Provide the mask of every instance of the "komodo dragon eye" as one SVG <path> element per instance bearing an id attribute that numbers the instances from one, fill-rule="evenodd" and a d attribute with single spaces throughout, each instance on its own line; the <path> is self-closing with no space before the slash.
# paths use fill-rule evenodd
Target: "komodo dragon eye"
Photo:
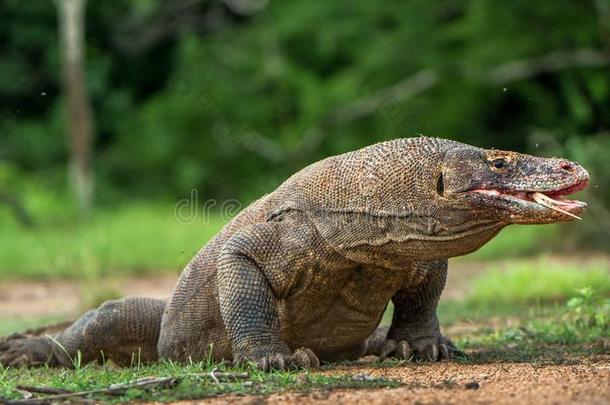
<path id="1" fill-rule="evenodd" d="M 506 167 L 506 163 L 507 163 L 505 158 L 496 158 L 492 160 L 491 159 L 491 163 L 495 169 L 503 169 Z"/>

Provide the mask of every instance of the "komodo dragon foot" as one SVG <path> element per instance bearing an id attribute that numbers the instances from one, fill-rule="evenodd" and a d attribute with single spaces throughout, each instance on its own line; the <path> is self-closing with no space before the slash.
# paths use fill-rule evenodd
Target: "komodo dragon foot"
<path id="1" fill-rule="evenodd" d="M 367 354 L 373 354 L 379 356 L 380 360 L 388 358 L 411 361 L 439 361 L 445 359 L 452 359 L 458 357 L 466 357 L 465 353 L 458 349 L 452 341 L 442 335 L 438 329 L 423 326 L 420 328 L 412 328 L 399 332 L 394 330 L 391 338 L 387 337 L 389 328 L 385 327 L 379 328 L 367 341 L 368 345 Z"/>
<path id="2" fill-rule="evenodd" d="M 307 369 L 314 369 L 320 367 L 320 361 L 313 351 L 307 348 L 301 348 L 296 350 L 291 354 L 278 353 L 269 355 L 255 355 L 237 356 L 234 363 L 239 364 L 249 363 L 250 362 L 255 364 L 257 368 L 261 369 L 262 371 L 279 370 L 284 371 L 288 370 Z"/>

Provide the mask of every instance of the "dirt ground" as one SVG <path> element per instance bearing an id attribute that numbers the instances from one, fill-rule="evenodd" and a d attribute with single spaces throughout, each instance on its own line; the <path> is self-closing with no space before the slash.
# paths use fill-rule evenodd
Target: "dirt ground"
<path id="1" fill-rule="evenodd" d="M 203 401 L 179 402 L 180 405 L 200 403 L 213 404 L 320 404 L 436 404 L 440 403 L 465 404 L 473 403 L 482 404 L 610 404 L 610 357 L 585 364 L 553 366 L 537 366 L 529 364 L 501 364 L 463 365 L 451 363 L 400 366 L 389 368 L 368 368 L 364 365 L 356 367 L 341 367 L 331 372 L 352 374 L 363 372 L 375 377 L 391 378 L 403 382 L 404 386 L 390 389 L 344 390 L 276 394 L 264 397 L 244 397 L 234 396 L 214 398 Z"/>
<path id="2" fill-rule="evenodd" d="M 3 283 L 0 289 L 0 318 L 27 318 L 63 315 L 74 316 L 83 310 L 83 290 L 87 286 L 74 281 L 54 280 L 50 281 L 15 281 Z M 176 275 L 169 274 L 167 275 L 149 276 L 137 278 L 129 278 L 122 280 L 109 280 L 105 281 L 107 289 L 119 291 L 123 296 L 145 296 L 157 298 L 164 298 L 169 296 L 178 279 Z"/>

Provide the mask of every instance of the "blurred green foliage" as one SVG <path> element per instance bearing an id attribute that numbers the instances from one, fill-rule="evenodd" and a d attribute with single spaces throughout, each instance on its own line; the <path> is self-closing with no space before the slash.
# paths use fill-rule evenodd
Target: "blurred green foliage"
<path id="1" fill-rule="evenodd" d="M 544 147 L 536 148 L 541 133 L 560 152 L 583 162 L 593 173 L 598 188 L 589 191 L 597 207 L 594 222 L 576 229 L 599 241 L 595 247 L 607 247 L 609 192 L 603 179 L 610 177 L 604 158 L 610 146 L 607 136 L 597 136 L 610 126 L 610 79 L 607 55 L 610 43 L 610 4 L 607 0 L 561 1 L 557 0 L 497 2 L 485 0 L 383 1 L 355 0 L 348 3 L 325 1 L 138 0 L 129 2 L 88 1 L 86 23 L 87 83 L 96 116 L 95 165 L 97 206 L 113 207 L 119 202 L 132 199 L 177 200 L 196 188 L 205 198 L 250 200 L 276 187 L 283 179 L 309 162 L 379 141 L 422 133 L 451 138 L 482 146 L 521 150 L 541 154 L 554 153 Z M 44 221 L 70 222 L 72 209 L 64 197 L 67 159 L 64 100 L 60 92 L 61 75 L 55 4 L 49 0 L 31 2 L 4 0 L 0 5 L 0 53 L 0 189 L 21 196 L 29 208 Z M 557 59 L 520 78 L 498 79 L 499 69 L 517 61 L 536 61 L 553 53 Z M 424 72 L 432 73 L 430 87 L 412 97 L 384 91 Z M 586 49 L 602 56 L 601 63 L 576 63 L 566 55 Z M 353 112 L 358 100 L 377 97 L 378 104 L 365 113 Z M 558 241 L 559 245 L 576 244 L 582 237 Z"/>
<path id="2" fill-rule="evenodd" d="M 191 223 L 179 222 L 175 217 L 173 204 L 131 203 L 98 212 L 85 223 L 77 223 L 68 221 L 46 224 L 34 230 L 23 229 L 13 220 L 0 217 L 2 228 L 0 235 L 0 279 L 23 278 L 48 279 L 61 278 L 76 278 L 88 283 L 96 283 L 101 277 L 151 274 L 174 271 L 177 276 L 203 244 L 209 240 L 225 223 L 219 215 L 193 217 Z M 89 297 L 86 301 L 95 301 L 95 297 Z M 104 291 L 102 295 L 110 292 Z"/>

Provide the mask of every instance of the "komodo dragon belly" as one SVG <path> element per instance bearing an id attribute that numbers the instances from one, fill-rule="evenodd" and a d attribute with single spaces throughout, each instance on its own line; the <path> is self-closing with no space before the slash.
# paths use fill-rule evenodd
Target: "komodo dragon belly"
<path id="1" fill-rule="evenodd" d="M 279 303 L 279 312 L 283 338 L 291 348 L 307 347 L 313 350 L 323 360 L 332 361 L 346 353 L 357 349 L 379 324 L 388 303 L 394 294 L 404 283 L 405 272 L 371 267 L 357 267 L 338 271 L 326 272 L 320 269 L 307 272 L 312 275 L 306 287 Z"/>

